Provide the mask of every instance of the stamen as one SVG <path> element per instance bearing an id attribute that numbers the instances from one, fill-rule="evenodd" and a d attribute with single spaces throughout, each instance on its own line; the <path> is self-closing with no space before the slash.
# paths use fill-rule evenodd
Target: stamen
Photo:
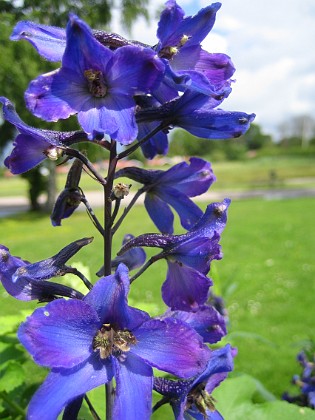
<path id="1" fill-rule="evenodd" d="M 58 160 L 58 158 L 62 156 L 63 152 L 63 150 L 59 148 L 54 146 L 51 146 L 44 152 L 47 157 L 51 160 L 56 161 L 54 160 Z"/>
<path id="2" fill-rule="evenodd" d="M 102 72 L 98 70 L 89 69 L 84 71 L 84 75 L 87 80 L 90 93 L 95 97 L 101 98 L 106 96 L 107 92 L 107 88 Z"/>
<path id="3" fill-rule="evenodd" d="M 137 341 L 133 334 L 128 330 L 116 330 L 109 324 L 104 324 L 93 339 L 93 351 L 99 351 L 101 360 L 110 356 L 111 354 L 116 353 L 116 355 L 120 355 L 123 352 L 129 352 L 131 345 L 137 344 Z"/>

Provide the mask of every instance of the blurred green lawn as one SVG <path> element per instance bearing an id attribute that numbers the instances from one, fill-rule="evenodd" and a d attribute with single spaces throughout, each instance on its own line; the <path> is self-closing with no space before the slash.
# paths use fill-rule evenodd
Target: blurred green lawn
<path id="1" fill-rule="evenodd" d="M 314 280 L 315 224 L 313 220 L 315 212 L 315 199 L 306 198 L 274 201 L 252 200 L 233 202 L 230 208 L 228 224 L 221 241 L 224 254 L 224 259 L 215 263 L 211 272 L 218 292 L 225 297 L 230 319 L 229 334 L 225 341 L 237 346 L 239 352 L 237 357 L 234 375 L 241 373 L 247 373 L 256 377 L 273 393 L 278 397 L 288 388 L 292 375 L 300 371 L 294 357 L 300 348 L 302 341 L 314 337 L 314 302 L 315 284 Z M 92 282 L 96 280 L 95 273 L 102 264 L 102 243 L 101 239 L 84 212 L 77 212 L 72 218 L 64 221 L 62 227 L 55 228 L 51 226 L 47 216 L 38 217 L 33 214 L 25 214 L 0 220 L 0 242 L 9 247 L 13 255 L 17 255 L 32 262 L 49 257 L 71 241 L 82 237 L 94 235 L 96 239 L 72 259 L 71 263 L 79 261 L 90 268 Z M 151 307 L 152 315 L 162 312 L 164 307 L 160 297 L 160 287 L 165 276 L 166 264 L 162 261 L 152 267 L 132 285 L 131 298 L 133 303 Z M 134 210 L 124 222 L 121 230 L 114 239 L 114 251 L 118 250 L 123 234 L 129 232 L 135 235 L 156 230 L 141 206 L 136 206 Z M 18 302 L 1 292 L 0 316 L 28 308 L 29 304 Z M 97 215 L 102 219 L 102 212 L 97 210 Z M 147 252 L 152 255 L 155 250 Z"/>
<path id="2" fill-rule="evenodd" d="M 214 172 L 217 178 L 217 182 L 212 187 L 213 191 L 222 190 L 242 190 L 263 189 L 272 187 L 289 188 L 315 187 L 315 166 L 313 157 L 303 157 L 271 156 L 269 157 L 261 157 L 253 159 L 248 159 L 243 161 L 216 162 L 212 163 Z M 26 180 L 16 176 L 12 176 L 8 178 L 0 177 L 0 197 L 26 195 L 27 188 L 27 184 Z M 95 181 L 86 174 L 83 174 L 81 184 L 83 191 L 95 190 Z M 58 174 L 58 190 L 62 189 L 65 183 L 66 174 Z M 160 169 L 167 169 L 167 167 Z"/>

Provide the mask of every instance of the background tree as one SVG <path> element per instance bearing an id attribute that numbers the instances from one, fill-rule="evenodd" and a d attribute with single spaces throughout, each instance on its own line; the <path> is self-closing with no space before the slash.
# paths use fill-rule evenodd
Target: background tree
<path id="1" fill-rule="evenodd" d="M 32 79 L 36 78 L 39 74 L 48 72 L 58 67 L 58 64 L 44 61 L 27 41 L 12 42 L 9 38 L 13 28 L 19 20 L 31 20 L 39 23 L 65 27 L 67 23 L 69 11 L 76 13 L 92 27 L 96 29 L 109 30 L 110 23 L 115 9 L 119 9 L 122 21 L 126 28 L 130 30 L 133 21 L 141 15 L 148 19 L 148 13 L 146 7 L 149 0 L 36 0 L 12 1 L 0 0 L 0 76 L 1 96 L 5 96 L 15 103 L 17 111 L 21 118 L 31 126 L 64 131 L 79 129 L 75 116 L 66 122 L 62 121 L 52 124 L 39 120 L 30 113 L 25 107 L 23 93 Z M 55 192 L 55 165 L 48 167 L 50 178 L 49 183 L 41 172 L 40 168 L 36 168 L 23 175 L 29 181 L 29 190 L 30 206 L 32 210 L 39 210 L 38 200 L 40 193 L 44 191 L 49 187 L 47 203 L 51 206 Z M 13 125 L 4 122 L 0 127 L 0 156 L 6 146 L 15 136 Z M 95 159 L 99 158 L 96 154 Z"/>

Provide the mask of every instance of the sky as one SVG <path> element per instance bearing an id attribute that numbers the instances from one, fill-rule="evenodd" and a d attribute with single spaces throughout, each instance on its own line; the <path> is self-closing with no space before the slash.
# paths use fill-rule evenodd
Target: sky
<path id="1" fill-rule="evenodd" d="M 202 43 L 203 48 L 210 52 L 223 52 L 231 57 L 236 69 L 232 93 L 221 105 L 222 109 L 233 111 L 242 111 L 256 114 L 256 122 L 261 125 L 265 134 L 272 134 L 276 140 L 279 135 L 279 126 L 295 116 L 308 115 L 315 118 L 315 0 L 221 0 L 222 7 L 217 13 L 217 17 L 214 27 L 208 36 Z M 157 42 L 156 35 L 157 20 L 152 19 L 149 25 L 141 18 L 135 23 L 132 33 L 132 38 L 152 45 Z M 178 0 L 178 4 L 182 7 L 187 15 L 193 15 L 201 8 L 212 3 L 202 0 Z M 150 0 L 150 11 L 152 16 L 160 3 L 162 6 L 164 2 Z M 113 30 L 121 33 L 117 18 Z"/>

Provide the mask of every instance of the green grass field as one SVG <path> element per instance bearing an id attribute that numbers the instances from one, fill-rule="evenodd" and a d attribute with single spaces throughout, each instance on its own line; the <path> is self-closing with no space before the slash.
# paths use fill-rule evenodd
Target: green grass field
<path id="1" fill-rule="evenodd" d="M 251 200 L 245 201 L 235 201 L 230 207 L 228 224 L 221 241 L 224 254 L 223 260 L 216 262 L 212 273 L 216 286 L 216 291 L 222 293 L 225 299 L 230 319 L 229 334 L 226 341 L 238 347 L 234 376 L 244 372 L 256 377 L 273 393 L 278 397 L 288 388 L 292 375 L 300 370 L 295 361 L 295 357 L 301 346 L 302 341 L 314 337 L 314 302 L 315 284 L 314 280 L 315 226 L 313 220 L 315 208 L 315 200 L 306 198 L 276 201 Z M 33 262 L 51 256 L 72 240 L 91 235 L 91 226 L 87 216 L 82 212 L 77 212 L 59 228 L 53 228 L 47 217 L 35 218 L 33 214 L 26 214 L 0 220 L 1 243 L 9 247 L 13 255 L 18 255 Z M 159 296 L 161 284 L 164 278 L 166 266 L 162 260 L 158 265 L 154 265 L 140 278 L 133 285 L 131 294 L 132 302 L 151 308 L 153 315 L 163 311 L 164 306 Z M 125 221 L 121 230 L 114 242 L 114 247 L 117 251 L 124 232 L 130 232 L 136 235 L 155 229 L 142 208 L 138 205 Z M 96 235 L 94 242 L 73 258 L 72 262 L 80 261 L 90 269 L 92 282 L 96 280 L 95 274 L 102 262 L 102 244 L 98 234 L 92 229 L 92 235 Z M 17 302 L 1 291 L 1 316 L 27 308 L 28 304 Z"/>

